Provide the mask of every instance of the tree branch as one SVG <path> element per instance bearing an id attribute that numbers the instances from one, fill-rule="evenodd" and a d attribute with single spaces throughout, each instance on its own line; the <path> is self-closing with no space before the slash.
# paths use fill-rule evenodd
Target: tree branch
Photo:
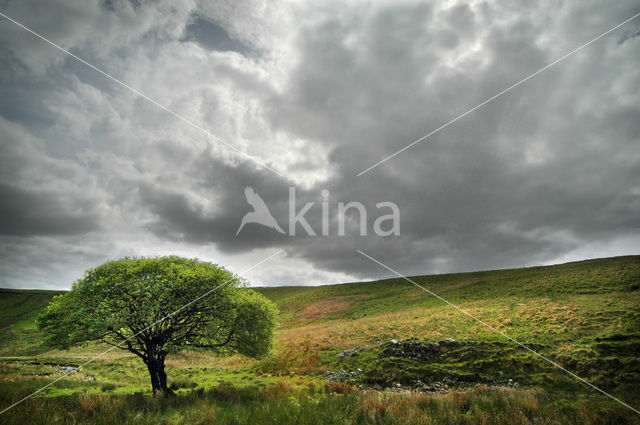
<path id="1" fill-rule="evenodd" d="M 227 338 L 224 342 L 217 344 L 183 344 L 186 346 L 201 348 L 216 348 L 221 347 L 226 345 L 231 341 L 235 331 L 236 330 L 232 329 L 229 334 Z"/>

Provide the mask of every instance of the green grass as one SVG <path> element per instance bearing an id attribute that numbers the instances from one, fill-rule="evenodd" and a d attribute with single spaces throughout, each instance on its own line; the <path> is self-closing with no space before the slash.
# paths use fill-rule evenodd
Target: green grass
<path id="1" fill-rule="evenodd" d="M 565 299 L 581 295 L 637 293 L 640 288 L 640 256 L 628 256 L 569 263 L 551 266 L 469 273 L 409 277 L 415 282 L 455 303 L 464 303 L 476 300 L 511 300 L 515 302 L 522 299 L 541 298 Z M 313 287 L 295 287 L 255 288 L 277 303 L 285 320 L 301 320 L 296 314 L 315 302 L 334 297 L 357 297 L 357 302 L 352 303 L 343 311 L 308 320 L 313 323 L 321 320 L 346 319 L 386 313 L 414 307 L 428 307 L 440 305 L 440 301 L 403 279 L 397 278 L 382 281 Z"/>
<path id="2" fill-rule="evenodd" d="M 168 358 L 169 383 L 178 395 L 170 400 L 152 400 L 144 365 L 134 356 L 116 350 L 57 383 L 7 416 L 9 423 L 155 423 L 239 423 L 252 417 L 252 423 L 308 423 L 622 423 L 638 423 L 639 416 L 401 278 L 381 281 L 312 287 L 255 288 L 278 304 L 281 314 L 276 347 L 271 355 L 259 361 L 238 357 L 223 359 L 200 353 L 182 353 Z M 415 277 L 411 279 L 629 404 L 640 408 L 640 255 L 568 263 L 554 266 Z M 56 291 L 0 291 L 0 402 L 5 406 L 62 375 L 62 366 L 78 365 L 108 348 L 95 344 L 60 352 L 43 346 L 34 320 Z M 428 383 L 447 379 L 499 386 L 444 394 L 393 395 L 383 389 L 395 384 L 414 385 L 417 380 Z M 442 349 L 419 360 L 388 350 L 390 339 L 404 340 L 411 337 L 423 344 L 439 343 Z M 362 371 L 360 377 L 328 391 L 323 372 L 337 370 Z M 336 358 L 342 350 L 368 345 L 357 357 Z M 519 383 L 520 391 L 503 387 L 509 378 Z M 456 338 L 456 345 L 444 345 L 444 338 Z"/>
<path id="3" fill-rule="evenodd" d="M 105 395 L 92 396 L 80 395 L 66 397 L 33 399 L 15 407 L 3 418 L 7 424 L 124 424 L 249 424 L 416 424 L 527 424 L 538 423 L 561 424 L 605 424 L 618 425 L 639 423 L 635 416 L 631 416 L 619 405 L 601 402 L 584 402 L 576 406 L 565 399 L 553 399 L 543 392 L 533 390 L 519 391 L 508 389 L 492 390 L 482 386 L 469 391 L 434 395 L 422 394 L 390 394 L 357 390 L 341 386 L 308 387 L 303 391 L 294 392 L 285 385 L 266 388 L 250 387 L 241 388 L 223 385 L 209 391 L 196 390 L 182 395 L 162 398 L 140 395 L 131 396 Z"/>
<path id="4" fill-rule="evenodd" d="M 49 302 L 52 297 L 63 292 L 59 291 L 0 289 L 0 330 L 10 326 L 16 330 L 29 330 L 36 329 L 35 323 L 35 319 L 37 315 Z"/>

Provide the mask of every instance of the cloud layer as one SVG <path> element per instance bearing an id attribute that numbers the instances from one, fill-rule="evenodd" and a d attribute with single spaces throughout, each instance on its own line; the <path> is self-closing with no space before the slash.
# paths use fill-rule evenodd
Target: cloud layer
<path id="1" fill-rule="evenodd" d="M 407 275 L 521 266 L 590 257 L 637 253 L 640 198 L 640 56 L 640 17 L 408 150 L 358 178 L 361 171 L 640 11 L 635 2 L 557 1 L 517 5 L 507 2 L 324 2 L 311 4 L 243 2 L 84 2 L 77 4 L 25 0 L 4 2 L 0 11 L 278 171 L 280 177 L 6 20 L 0 19 L 0 195 L 0 287 L 66 288 L 89 267 L 120 256 L 174 254 L 204 258 L 242 271 L 281 248 L 283 255 L 247 275 L 254 284 L 315 284 L 386 276 L 386 272 L 354 251 L 359 249 Z M 315 202 L 306 220 L 320 234 L 322 190 L 329 190 L 329 237 L 288 236 L 251 224 L 235 237 L 242 216 L 250 210 L 244 198 L 244 187 L 251 186 L 261 195 L 282 227 L 287 228 L 289 187 L 295 187 L 298 211 L 306 202 Z M 378 215 L 377 202 L 394 201 L 401 210 L 401 235 L 396 237 L 359 236 L 353 215 L 346 236 L 337 236 L 337 204 L 356 200 L 367 206 L 369 229 Z"/>

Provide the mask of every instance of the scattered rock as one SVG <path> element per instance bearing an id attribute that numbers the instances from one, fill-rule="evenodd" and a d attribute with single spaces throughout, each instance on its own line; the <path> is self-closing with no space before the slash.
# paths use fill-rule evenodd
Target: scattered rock
<path id="1" fill-rule="evenodd" d="M 433 359 L 439 355 L 440 347 L 438 343 L 422 343 L 413 339 L 409 339 L 403 341 L 391 340 L 389 344 L 384 347 L 382 354 L 385 357 L 400 357 L 409 358 L 417 360 L 428 361 Z"/>
<path id="2" fill-rule="evenodd" d="M 359 379 L 361 376 L 361 371 L 359 368 L 358 371 L 352 372 L 345 371 L 344 368 L 336 371 L 328 371 L 323 375 L 326 380 L 331 382 L 340 381 L 344 381 L 352 379 Z"/>
<path id="3" fill-rule="evenodd" d="M 326 372 L 323 377 L 329 381 L 350 381 L 356 385 L 364 383 L 364 387 L 372 386 L 378 389 L 395 393 L 408 392 L 422 392 L 426 391 L 443 393 L 452 390 L 465 390 L 479 385 L 486 386 L 519 388 L 518 384 L 512 379 L 506 380 L 502 371 L 497 372 L 500 377 L 499 382 L 480 375 L 459 374 L 454 371 L 440 371 L 436 373 L 425 372 L 421 374 L 410 372 L 398 375 L 385 372 L 385 368 L 405 365 L 436 364 L 442 363 L 443 355 L 446 360 L 451 353 L 455 353 L 461 360 L 475 361 L 477 357 L 476 341 L 458 341 L 452 338 L 448 338 L 439 342 L 422 342 L 415 337 L 403 340 L 393 339 L 385 343 L 378 341 L 374 346 L 358 346 L 337 354 L 338 359 L 357 356 L 364 350 L 372 350 L 376 355 L 375 364 L 381 366 L 364 367 L 370 363 L 348 362 L 352 367 L 361 366 L 364 370 L 359 368 L 354 371 L 347 371 L 343 369 Z"/>
<path id="4" fill-rule="evenodd" d="M 342 352 L 337 354 L 336 358 L 341 359 L 347 357 L 355 357 L 359 355 L 359 351 L 365 350 L 368 349 L 368 345 L 367 347 L 361 347 L 359 346 L 349 350 L 345 350 Z"/>

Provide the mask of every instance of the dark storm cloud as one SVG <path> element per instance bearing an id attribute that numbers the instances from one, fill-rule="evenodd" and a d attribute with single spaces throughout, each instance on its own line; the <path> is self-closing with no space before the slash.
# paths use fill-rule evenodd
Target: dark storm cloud
<path id="1" fill-rule="evenodd" d="M 573 58 L 499 99 L 418 146 L 356 179 L 355 174 L 556 58 L 535 43 L 545 25 L 524 10 L 504 20 L 488 5 L 473 13 L 463 6 L 434 16 L 428 7 L 392 6 L 355 25 L 329 17 L 314 28 L 301 33 L 300 43 L 304 56 L 286 95 L 273 101 L 274 122 L 301 136 L 326 139 L 335 146 L 330 158 L 339 172 L 333 183 L 344 198 L 362 197 L 394 200 L 401 207 L 403 236 L 394 240 L 365 239 L 346 244 L 339 241 L 321 242 L 297 247 L 295 251 L 316 264 L 365 276 L 375 273 L 367 259 L 358 265 L 337 247 L 358 247 L 410 273 L 516 266 L 548 261 L 587 242 L 612 240 L 640 229 L 637 150 L 640 134 L 640 104 L 620 101 L 609 91 L 619 75 L 616 66 L 606 65 L 616 53 L 617 43 L 601 43 L 579 57 Z M 482 39 L 482 53 L 455 67 L 446 65 L 447 48 Z M 616 23 L 635 13 L 633 5 L 602 13 L 603 21 Z M 362 44 L 349 48 L 342 43 L 354 31 L 364 33 Z M 632 90 L 628 97 L 638 99 L 638 78 L 632 78 L 623 90 Z M 637 58 L 621 57 L 614 59 L 619 66 L 637 62 Z"/>
<path id="2" fill-rule="evenodd" d="M 64 200 L 56 198 L 54 194 L 42 191 L 30 191 L 6 185 L 0 183 L 0 198 L 2 202 L 0 206 L 0 233 L 6 235 L 30 236 L 37 235 L 72 235 L 84 233 L 94 230 L 98 230 L 99 224 L 97 216 L 92 215 L 90 211 L 77 210 L 77 205 L 73 207 L 65 204 Z"/>
<path id="3" fill-rule="evenodd" d="M 232 253 L 277 245 L 286 244 L 286 237 L 274 231 L 256 225 L 249 231 L 236 235 L 242 216 L 251 210 L 245 199 L 244 188 L 251 185 L 264 199 L 272 199 L 277 187 L 282 189 L 279 202 L 270 202 L 271 211 L 277 217 L 285 217 L 286 207 L 286 185 L 280 179 L 272 178 L 267 170 L 257 170 L 252 164 L 234 168 L 224 165 L 214 158 L 208 157 L 197 162 L 196 166 L 203 166 L 199 172 L 203 189 L 217 196 L 215 211 L 207 212 L 202 204 L 191 202 L 182 190 L 170 190 L 152 185 L 145 185 L 139 188 L 141 205 L 154 215 L 148 226 L 153 233 L 160 237 L 195 243 L 214 243 L 223 251 Z M 259 182 L 271 182 L 263 185 Z"/>

